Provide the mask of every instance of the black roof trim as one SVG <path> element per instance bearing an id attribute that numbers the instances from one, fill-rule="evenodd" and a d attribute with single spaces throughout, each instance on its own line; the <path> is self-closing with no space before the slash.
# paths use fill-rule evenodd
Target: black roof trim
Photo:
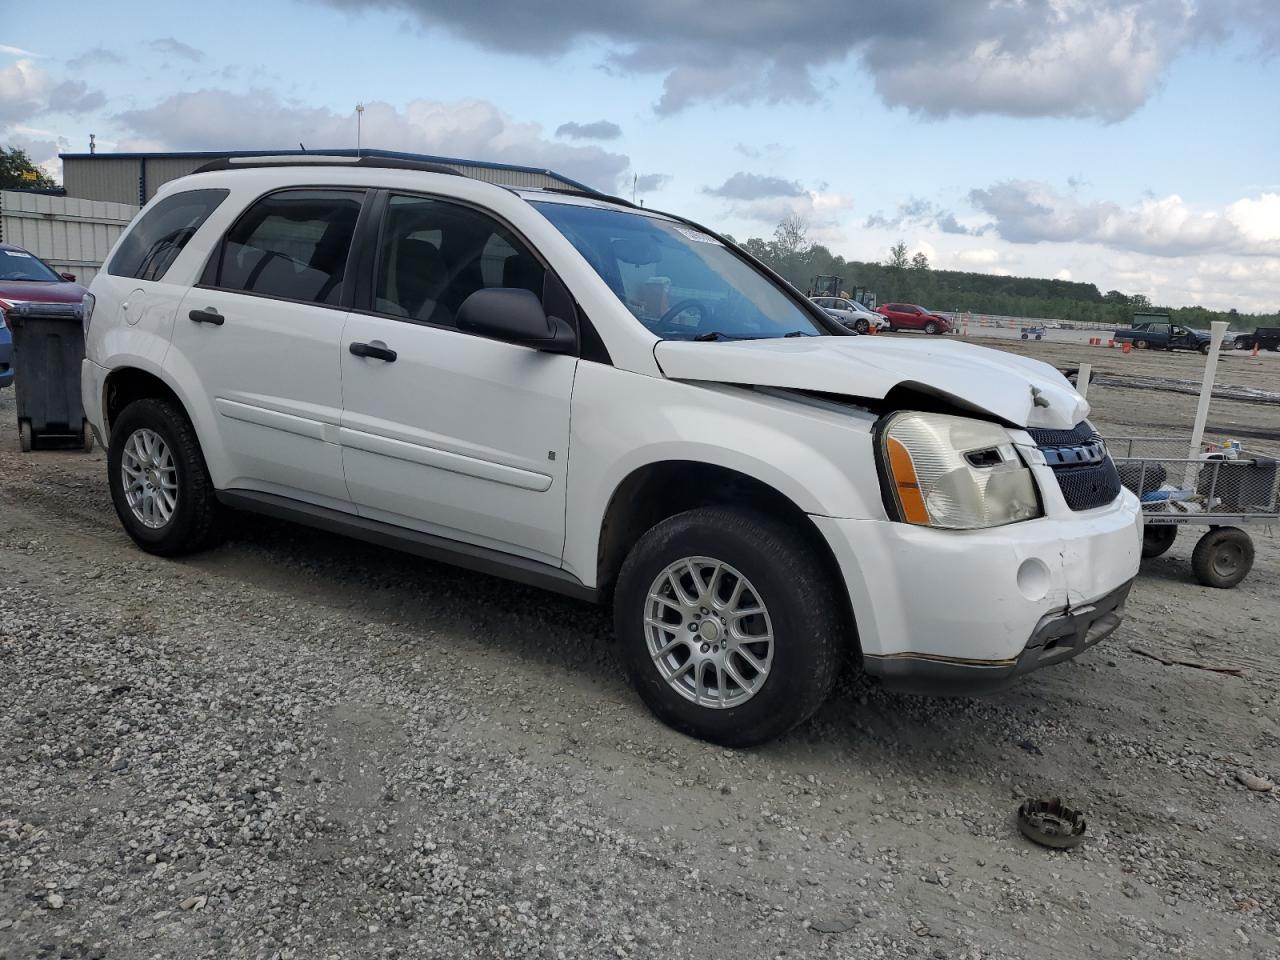
<path id="1" fill-rule="evenodd" d="M 263 168 L 290 166 L 332 166 L 413 170 L 455 176 L 466 176 L 459 171 L 442 163 L 395 157 L 363 155 L 358 157 L 340 156 L 316 153 L 299 154 L 287 153 L 272 155 L 240 156 L 226 156 L 217 158 L 197 168 L 193 173 L 200 173 L 240 169 Z"/>
<path id="2" fill-rule="evenodd" d="M 578 196 L 605 201 L 634 209 L 646 209 L 634 203 L 619 197 L 600 192 L 587 187 L 579 188 L 540 187 L 536 189 L 542 192 L 572 196 Z"/>

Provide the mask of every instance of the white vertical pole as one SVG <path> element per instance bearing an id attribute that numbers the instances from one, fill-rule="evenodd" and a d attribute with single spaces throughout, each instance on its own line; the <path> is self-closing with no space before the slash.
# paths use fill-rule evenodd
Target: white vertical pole
<path id="1" fill-rule="evenodd" d="M 1211 326 L 1210 349 L 1206 359 L 1201 388 L 1187 458 L 1193 460 L 1199 457 L 1209 406 L 1216 377 L 1216 366 L 1222 341 L 1228 325 L 1227 321 L 1212 321 Z M 1189 464 L 1184 479 L 1184 486 L 1193 486 L 1198 465 Z"/>
<path id="2" fill-rule="evenodd" d="M 1076 388 L 1078 393 L 1083 397 L 1087 397 L 1089 383 L 1091 376 L 1091 363 L 1081 363 L 1078 369 L 1077 376 L 1077 383 Z"/>

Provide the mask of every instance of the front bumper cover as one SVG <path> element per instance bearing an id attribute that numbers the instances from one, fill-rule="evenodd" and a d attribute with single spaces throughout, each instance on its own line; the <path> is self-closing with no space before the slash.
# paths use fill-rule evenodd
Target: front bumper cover
<path id="1" fill-rule="evenodd" d="M 968 660 L 929 654 L 906 653 L 864 657 L 864 668 L 869 675 L 880 678 L 887 688 L 900 692 L 951 695 L 971 695 L 992 692 L 1005 687 L 1017 676 L 1073 658 L 1110 635 L 1119 626 L 1133 581 L 1130 580 L 1095 601 L 1045 615 L 1036 626 L 1022 652 L 1015 658 L 997 661 Z"/>

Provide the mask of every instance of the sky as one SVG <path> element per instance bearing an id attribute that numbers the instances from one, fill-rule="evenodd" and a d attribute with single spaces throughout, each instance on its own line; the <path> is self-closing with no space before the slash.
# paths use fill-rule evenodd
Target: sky
<path id="1" fill-rule="evenodd" d="M 882 261 L 898 238 L 937 267 L 1091 282 L 1166 304 L 1274 313 L 1280 306 L 1280 7 L 1278 0 L 895 0 L 649 0 L 644 5 L 572 0 L 257 0 L 199 4 L 170 0 L 63 1 L 54 17 L 25 0 L 0 0 L 0 144 L 20 146 L 57 177 L 59 152 L 84 152 L 92 132 L 100 151 L 354 147 L 357 103 L 363 103 L 362 145 L 547 167 L 603 190 L 683 214 L 739 238 L 769 237 L 782 216 L 803 216 L 811 237 L 851 260 Z"/>

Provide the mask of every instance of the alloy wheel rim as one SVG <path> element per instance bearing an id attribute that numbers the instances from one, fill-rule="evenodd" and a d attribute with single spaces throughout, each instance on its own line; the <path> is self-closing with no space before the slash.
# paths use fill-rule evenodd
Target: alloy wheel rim
<path id="1" fill-rule="evenodd" d="M 178 473 L 172 452 L 158 433 L 148 428 L 140 428 L 129 435 L 122 450 L 121 477 L 126 501 L 134 517 L 147 528 L 156 529 L 164 527 L 171 519 L 176 509 L 178 497 Z"/>
<path id="2" fill-rule="evenodd" d="M 660 572 L 649 588 L 644 614 L 645 633 L 649 656 L 668 685 L 688 701 L 714 710 L 739 706 L 758 694 L 769 677 L 774 649 L 772 623 L 765 603 L 750 581 L 732 566 L 713 558 L 697 556 L 679 559 Z"/>

